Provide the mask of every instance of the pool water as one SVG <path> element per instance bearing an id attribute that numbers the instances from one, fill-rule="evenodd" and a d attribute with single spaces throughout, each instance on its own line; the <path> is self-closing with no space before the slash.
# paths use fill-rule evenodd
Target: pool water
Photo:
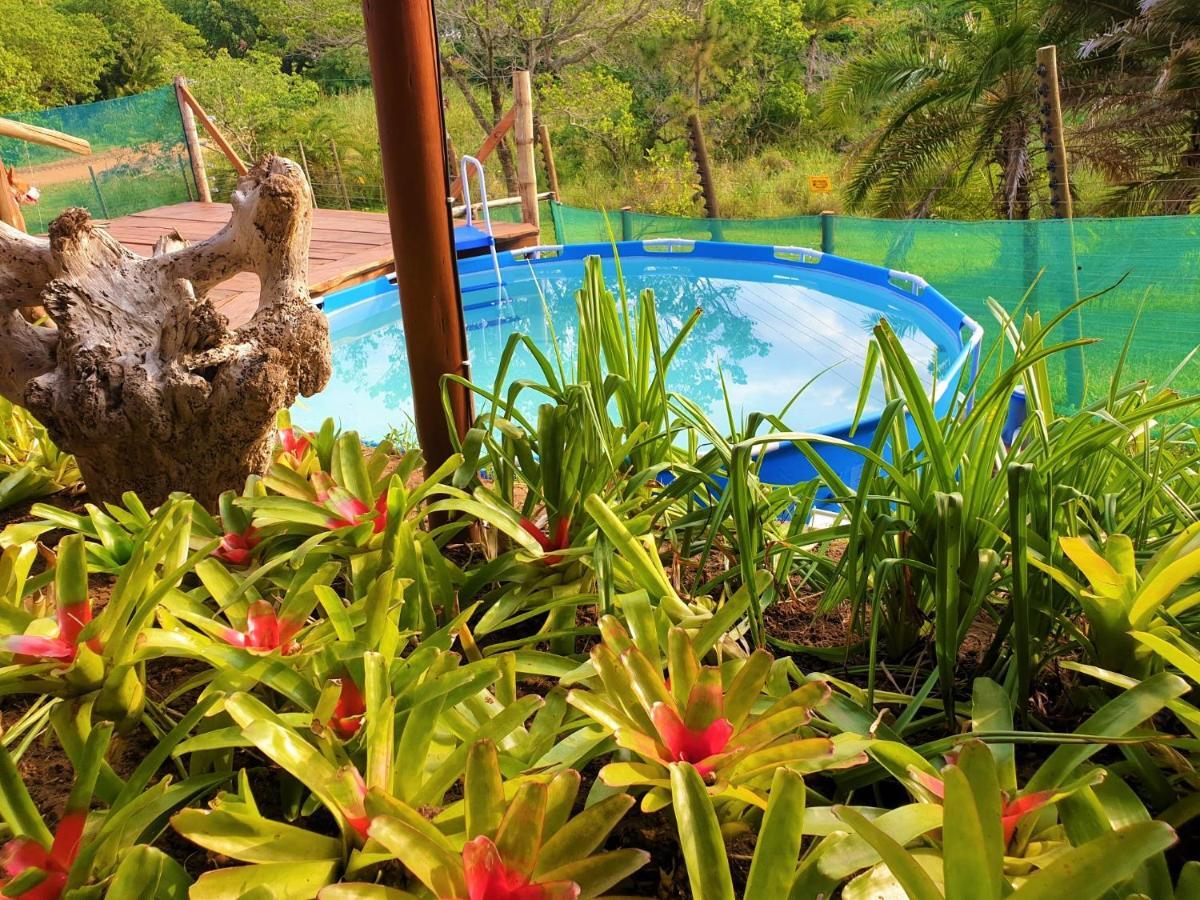
<path id="1" fill-rule="evenodd" d="M 812 382 L 784 418 L 791 429 L 817 432 L 844 425 L 855 412 L 871 328 L 885 316 L 928 386 L 945 375 L 964 350 L 961 337 L 944 320 L 909 294 L 847 276 L 770 259 L 734 260 L 693 253 L 648 253 L 624 255 L 620 262 L 631 301 L 645 288 L 653 289 L 665 343 L 673 338 L 697 306 L 704 313 L 670 365 L 668 387 L 689 397 L 721 424 L 728 422 L 721 375 L 735 416 L 758 411 L 778 414 L 802 385 Z M 381 279 L 342 298 L 332 297 L 327 303 L 333 341 L 333 378 L 324 393 L 296 404 L 292 417 L 303 427 L 314 429 L 328 416 L 370 440 L 380 440 L 393 428 L 411 431 L 412 404 L 408 365 L 396 287 Z M 540 259 L 536 261 L 506 260 L 502 300 L 494 287 L 470 290 L 484 278 L 494 281 L 489 265 L 463 277 L 464 303 L 473 381 L 491 387 L 506 340 L 514 331 L 526 333 L 552 358 L 552 333 L 571 372 L 577 341 L 575 294 L 584 279 L 582 258 Z M 527 353 L 518 352 L 509 377 L 540 379 L 540 372 Z M 603 260 L 607 283 L 616 294 L 617 272 L 612 257 Z M 882 409 L 882 389 L 876 383 L 866 412 Z M 533 406 L 539 395 L 524 392 Z"/>

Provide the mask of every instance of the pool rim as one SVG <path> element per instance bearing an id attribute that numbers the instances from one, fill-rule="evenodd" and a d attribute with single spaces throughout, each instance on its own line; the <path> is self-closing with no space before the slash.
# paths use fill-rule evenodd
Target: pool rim
<path id="1" fill-rule="evenodd" d="M 968 360 L 971 368 L 967 386 L 973 385 L 977 377 L 983 328 L 919 275 L 854 260 L 802 246 L 746 244 L 675 238 L 657 238 L 637 241 L 602 243 L 540 245 L 498 253 L 501 273 L 510 268 L 579 260 L 595 255 L 605 259 L 622 259 L 682 253 L 693 254 L 698 258 L 761 263 L 804 271 L 813 271 L 858 282 L 889 292 L 896 299 L 928 311 L 959 343 L 960 349 L 942 376 L 934 382 L 931 403 L 936 407 L 948 391 L 958 387 Z M 328 316 L 377 297 L 380 282 L 394 284 L 394 278 L 386 276 L 324 296 L 317 300 Z M 810 433 L 833 437 L 854 431 L 872 433 L 882 413 L 872 413 L 823 425 Z M 458 260 L 460 277 L 493 272 L 490 254 Z M 778 449 L 780 442 L 768 442 L 759 453 Z"/>

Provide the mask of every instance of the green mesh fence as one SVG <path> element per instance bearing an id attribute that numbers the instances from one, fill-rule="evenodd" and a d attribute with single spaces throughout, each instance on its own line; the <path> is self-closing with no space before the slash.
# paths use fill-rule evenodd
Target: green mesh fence
<path id="1" fill-rule="evenodd" d="M 92 155 L 84 156 L 12 139 L 0 139 L 0 158 L 16 169 L 17 178 L 38 188 L 41 195 L 38 203 L 21 207 L 29 232 L 44 232 L 52 220 L 67 207 L 86 207 L 96 218 L 111 218 L 196 198 L 173 87 L 166 87 L 137 95 L 89 104 L 24 113 L 0 113 L 8 118 L 64 132 L 91 143 Z"/>
<path id="2" fill-rule="evenodd" d="M 1200 216 L 1014 221 L 879 220 L 839 216 L 813 216 L 751 221 L 675 218 L 616 211 L 609 214 L 555 204 L 552 209 L 558 240 L 568 243 L 608 241 L 610 233 L 619 241 L 671 237 L 821 248 L 847 257 L 919 274 L 986 329 L 985 355 L 997 344 L 998 326 L 986 303 L 991 297 L 1013 312 L 1036 281 L 1024 308 L 1039 310 L 1046 321 L 1079 296 L 1098 295 L 1058 329 L 1057 340 L 1080 336 L 1099 339 L 1097 344 L 1055 357 L 1051 366 L 1057 400 L 1070 408 L 1105 393 L 1117 368 L 1126 338 L 1135 327 L 1121 382 L 1144 379 L 1161 385 L 1200 342 Z M 1187 393 L 1200 393 L 1200 360 L 1192 360 L 1177 375 L 1171 386 Z"/>

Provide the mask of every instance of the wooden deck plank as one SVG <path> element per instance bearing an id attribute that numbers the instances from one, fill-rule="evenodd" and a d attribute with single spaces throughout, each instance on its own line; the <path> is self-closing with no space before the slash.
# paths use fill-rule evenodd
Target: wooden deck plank
<path id="1" fill-rule="evenodd" d="M 310 246 L 309 287 L 314 297 L 385 275 L 395 267 L 387 214 L 346 210 L 316 209 L 313 213 L 312 236 Z M 216 233 L 229 220 L 230 206 L 223 203 L 186 202 L 144 211 L 104 222 L 111 234 L 136 253 L 150 255 L 159 237 L 174 230 L 191 242 L 203 240 Z M 257 307 L 259 287 L 257 277 L 250 273 L 241 273 L 211 290 L 209 296 L 217 307 L 236 325 L 247 321 Z M 493 228 L 499 250 L 506 250 L 535 245 L 539 237 L 538 229 L 531 225 L 495 222 Z"/>

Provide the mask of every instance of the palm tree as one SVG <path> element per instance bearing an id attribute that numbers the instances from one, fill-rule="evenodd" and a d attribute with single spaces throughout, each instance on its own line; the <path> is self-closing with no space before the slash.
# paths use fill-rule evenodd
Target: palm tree
<path id="1" fill-rule="evenodd" d="M 1011 219 L 1028 219 L 1031 206 L 1031 142 L 1039 140 L 1037 82 L 1034 63 L 1037 47 L 1069 38 L 1070 17 L 1046 14 L 1045 3 L 1028 0 L 979 0 L 944 30 L 935 43 L 921 47 L 910 41 L 895 41 L 849 62 L 831 84 L 824 101 L 827 116 L 867 113 L 880 123 L 856 149 L 846 197 L 851 206 L 897 217 L 929 215 L 941 191 L 960 188 L 973 178 L 987 177 L 996 216 Z"/>
<path id="2" fill-rule="evenodd" d="M 806 91 L 810 94 L 815 90 L 818 51 L 820 40 L 829 33 L 861 13 L 864 6 L 864 0 L 807 0 L 803 7 L 802 22 L 809 30 L 805 82 Z"/>
<path id="3" fill-rule="evenodd" d="M 1079 53 L 1090 89 L 1082 104 L 1088 115 L 1077 131 L 1075 156 L 1082 154 L 1120 186 L 1101 204 L 1104 211 L 1125 215 L 1200 212 L 1200 4 L 1193 0 L 1110 0 L 1103 4 L 1079 0 L 1058 0 L 1060 14 L 1073 15 L 1091 37 L 1079 44 Z"/>

